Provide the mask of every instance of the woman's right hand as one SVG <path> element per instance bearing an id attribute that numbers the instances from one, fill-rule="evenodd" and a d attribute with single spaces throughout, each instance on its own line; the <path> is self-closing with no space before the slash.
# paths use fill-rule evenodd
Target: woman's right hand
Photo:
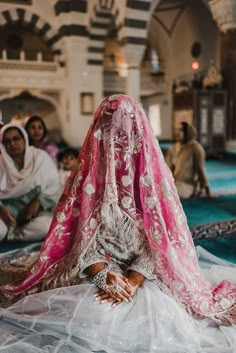
<path id="1" fill-rule="evenodd" d="M 103 291 L 99 290 L 96 296 L 96 300 L 102 301 L 99 293 L 105 295 L 107 299 L 108 297 L 113 301 L 120 301 L 118 302 L 126 301 L 126 302 L 131 300 L 132 290 L 127 277 L 119 273 L 111 271 L 107 271 L 103 263 L 96 263 L 89 266 L 85 269 L 85 273 L 89 276 L 93 278 L 93 282 Z M 99 273 L 103 275 L 100 279 L 96 277 Z M 101 287 L 101 283 L 105 282 Z"/>
<path id="2" fill-rule="evenodd" d="M 16 226 L 16 219 L 15 217 L 9 209 L 3 206 L 0 206 L 0 217 L 4 222 L 7 226 L 13 225 L 11 226 Z"/>
<path id="3" fill-rule="evenodd" d="M 129 283 L 128 278 L 121 274 L 116 272 L 108 271 L 107 274 L 107 280 L 106 278 L 107 288 L 103 291 L 105 292 L 112 298 L 115 300 L 121 301 L 126 301 L 126 302 L 130 301 L 132 293 L 131 287 Z"/>

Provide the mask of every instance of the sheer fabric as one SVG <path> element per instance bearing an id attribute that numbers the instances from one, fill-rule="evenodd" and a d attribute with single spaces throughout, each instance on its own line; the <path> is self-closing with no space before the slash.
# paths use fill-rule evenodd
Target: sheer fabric
<path id="1" fill-rule="evenodd" d="M 164 161 L 161 151 L 142 107 L 128 96 L 116 95 L 105 99 L 97 109 L 94 120 L 73 170 L 58 204 L 53 221 L 43 246 L 38 260 L 23 283 L 17 287 L 9 285 L 2 288 L 2 292 L 15 296 L 25 291 L 31 293 L 61 286 L 79 284 L 79 257 L 84 253 L 103 225 L 114 230 L 127 228 L 127 223 L 123 221 L 129 218 L 129 228 L 136 228 L 144 234 L 151 249 L 154 263 L 154 271 L 159 287 L 167 288 L 177 301 L 182 303 L 188 312 L 197 318 L 209 318 L 222 324 L 236 323 L 236 285 L 228 281 L 223 281 L 217 285 L 211 284 L 201 273 L 186 218 L 179 200 L 171 173 Z"/>
<path id="2" fill-rule="evenodd" d="M 0 353 L 88 353 L 95 352 L 120 353 L 236 353 L 236 328 L 232 326 L 226 327 L 217 325 L 209 319 L 197 320 L 187 313 L 184 307 L 177 303 L 170 293 L 160 290 L 158 282 L 146 280 L 143 285 L 138 291 L 132 302 L 123 304 L 113 309 L 110 304 L 99 304 L 95 302 L 93 294 L 98 290 L 93 284 L 84 282 L 78 285 L 50 290 L 45 292 L 29 295 L 9 308 L 0 310 Z M 197 248 L 202 270 L 209 279 L 213 276 L 216 283 L 222 280 L 227 272 L 227 279 L 236 281 L 236 267 L 211 255 L 202 249 Z"/>

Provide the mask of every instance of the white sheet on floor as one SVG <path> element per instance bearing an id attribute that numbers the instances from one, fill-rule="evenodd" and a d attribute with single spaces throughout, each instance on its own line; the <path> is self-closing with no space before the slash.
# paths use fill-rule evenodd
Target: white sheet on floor
<path id="1" fill-rule="evenodd" d="M 86 353 L 96 351 L 104 351 L 108 353 L 236 353 L 236 327 L 218 327 L 212 322 L 208 320 L 197 321 L 191 316 L 172 298 L 161 291 L 156 282 L 145 281 L 144 285 L 139 290 L 132 302 L 112 308 L 110 303 L 100 304 L 94 301 L 94 294 L 97 288 L 92 284 L 85 284 L 53 290 L 29 296 L 18 302 L 9 308 L 0 310 L 1 317 L 0 326 L 0 353 Z M 236 266 L 219 259 L 198 247 L 197 251 L 202 269 L 205 275 L 215 281 L 219 282 L 226 276 L 236 284 Z"/>

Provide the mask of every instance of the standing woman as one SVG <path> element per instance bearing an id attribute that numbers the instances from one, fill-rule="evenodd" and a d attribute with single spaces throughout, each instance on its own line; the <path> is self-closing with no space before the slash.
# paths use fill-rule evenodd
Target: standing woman
<path id="1" fill-rule="evenodd" d="M 35 146 L 33 147 L 39 148 L 47 152 L 57 166 L 57 157 L 59 150 L 55 144 L 49 139 L 47 129 L 44 120 L 40 117 L 35 115 L 30 117 L 25 126 L 25 130 L 27 131 L 29 138 L 29 144 Z"/>

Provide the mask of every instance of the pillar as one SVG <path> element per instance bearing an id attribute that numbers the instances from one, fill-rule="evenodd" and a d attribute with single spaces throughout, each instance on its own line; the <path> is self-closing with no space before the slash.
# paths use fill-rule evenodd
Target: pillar
<path id="1" fill-rule="evenodd" d="M 125 44 L 125 45 L 121 47 L 121 51 L 124 58 L 128 67 L 126 81 L 126 94 L 138 101 L 140 101 L 140 92 L 141 88 L 140 81 L 140 67 L 142 60 L 145 48 L 145 46 L 141 45 L 129 44 Z"/>
<path id="2" fill-rule="evenodd" d="M 236 151 L 236 4 L 235 0 L 209 0 L 209 6 L 212 13 L 213 17 L 216 22 L 221 33 L 221 68 L 225 86 L 228 92 L 228 109 L 227 124 L 226 149 L 230 151 Z"/>

